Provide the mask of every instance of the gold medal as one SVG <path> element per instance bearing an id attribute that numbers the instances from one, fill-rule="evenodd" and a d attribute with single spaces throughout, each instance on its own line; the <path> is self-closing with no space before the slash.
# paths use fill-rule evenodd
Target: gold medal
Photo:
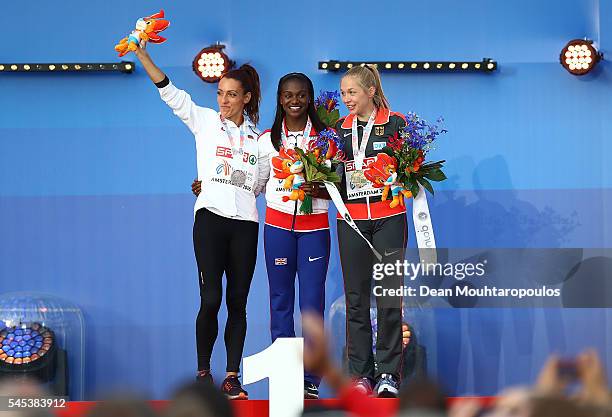
<path id="1" fill-rule="evenodd" d="M 363 170 L 356 170 L 351 174 L 350 181 L 352 185 L 353 183 L 354 188 L 361 188 L 365 187 L 368 183 L 369 182 L 365 176 Z"/>

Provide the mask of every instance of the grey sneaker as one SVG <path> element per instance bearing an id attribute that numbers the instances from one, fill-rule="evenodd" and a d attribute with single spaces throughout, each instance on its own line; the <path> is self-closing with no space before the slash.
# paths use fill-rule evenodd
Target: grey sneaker
<path id="1" fill-rule="evenodd" d="M 318 399 L 319 397 L 319 390 L 317 386 L 313 383 L 312 382 L 304 381 L 304 399 Z"/>
<path id="2" fill-rule="evenodd" d="M 399 384 L 394 376 L 390 374 L 382 374 L 379 379 L 374 389 L 375 395 L 380 398 L 395 398 L 398 396 L 399 388 Z"/>

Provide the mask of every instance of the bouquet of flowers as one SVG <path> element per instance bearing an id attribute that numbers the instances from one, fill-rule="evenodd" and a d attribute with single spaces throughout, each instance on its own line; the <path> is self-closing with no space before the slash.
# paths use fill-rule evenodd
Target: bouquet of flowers
<path id="1" fill-rule="evenodd" d="M 343 149 L 343 143 L 337 134 L 333 129 L 328 128 L 319 133 L 318 141 L 312 143 L 308 150 L 303 150 L 295 147 L 295 149 L 304 167 L 303 172 L 304 178 L 306 182 L 315 182 L 322 183 L 326 181 L 338 183 L 342 180 L 335 169 L 342 159 L 344 154 Z M 306 214 L 312 214 L 312 197 L 306 194 L 299 211 Z"/>
<path id="2" fill-rule="evenodd" d="M 333 128 L 339 119 L 338 100 L 340 96 L 337 91 L 321 91 L 319 96 L 315 100 L 316 113 L 327 128 L 319 133 L 316 141 L 310 143 L 308 149 L 301 149 L 297 147 L 291 150 L 283 150 L 272 162 L 275 169 L 275 177 L 285 179 L 284 187 L 294 191 L 283 201 L 296 200 L 302 201 L 300 212 L 307 214 L 312 214 L 312 197 L 304 193 L 299 187 L 305 182 L 312 182 L 323 183 L 327 181 L 337 183 L 342 179 L 336 172 L 337 165 L 344 159 L 344 145 Z"/>
<path id="3" fill-rule="evenodd" d="M 403 198 L 399 198 L 401 193 L 405 197 L 416 197 L 419 192 L 419 184 L 433 195 L 434 191 L 430 181 L 442 181 L 447 178 L 441 169 L 445 161 L 425 162 L 426 154 L 433 149 L 433 143 L 440 134 L 448 132 L 440 127 L 444 120 L 440 117 L 435 123 L 431 125 L 414 113 L 408 113 L 406 117 L 407 125 L 395 137 L 390 139 L 388 145 L 377 155 L 375 161 L 363 172 L 367 179 L 373 183 L 375 188 L 384 187 L 382 199 L 386 200 L 389 191 L 392 192 L 393 199 L 390 205 L 392 208 L 403 203 Z"/>
<path id="4" fill-rule="evenodd" d="M 340 117 L 338 106 L 340 95 L 337 91 L 327 91 L 321 90 L 319 96 L 315 100 L 315 108 L 320 119 L 327 127 L 334 128 Z"/>
<path id="5" fill-rule="evenodd" d="M 335 125 L 339 119 L 340 115 L 338 108 L 338 104 L 340 96 L 337 91 L 327 91 L 321 90 L 319 95 L 315 100 L 315 107 L 319 118 L 328 128 L 319 133 L 318 140 L 311 143 L 308 149 L 304 150 L 297 148 L 295 149 L 299 156 L 304 166 L 303 174 L 306 182 L 317 182 L 322 183 L 326 181 L 338 183 L 342 180 L 336 172 L 336 167 L 344 158 L 344 145 L 334 129 Z M 301 212 L 308 214 L 312 213 L 312 200 L 311 196 L 306 195 L 300 209 Z"/>

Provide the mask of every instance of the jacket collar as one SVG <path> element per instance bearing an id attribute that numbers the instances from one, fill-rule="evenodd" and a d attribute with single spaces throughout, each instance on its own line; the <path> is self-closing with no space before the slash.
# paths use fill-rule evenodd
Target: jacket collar
<path id="1" fill-rule="evenodd" d="M 383 125 L 389 122 L 390 113 L 391 113 L 389 109 L 383 108 L 378 108 L 375 118 L 374 125 Z M 357 116 L 353 114 L 348 114 L 350 115 L 346 116 L 341 126 L 344 129 L 349 129 L 352 127 L 353 119 Z"/>

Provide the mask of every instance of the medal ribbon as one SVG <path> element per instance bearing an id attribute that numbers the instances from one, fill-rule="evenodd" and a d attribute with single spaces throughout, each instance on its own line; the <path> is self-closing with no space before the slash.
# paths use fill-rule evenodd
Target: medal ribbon
<path id="1" fill-rule="evenodd" d="M 435 238 L 427 201 L 426 192 L 419 183 L 420 190 L 416 198 L 413 199 L 413 220 L 414 222 L 420 261 L 426 265 L 437 263 L 437 256 Z M 351 217 L 339 191 L 334 183 L 326 181 L 324 183 L 327 190 L 340 215 L 347 223 L 368 245 L 380 263 L 382 260 L 382 255 L 375 249 L 373 245 L 361 232 L 355 222 Z"/>
<path id="2" fill-rule="evenodd" d="M 364 129 L 361 144 L 362 145 L 358 146 L 358 132 L 357 125 L 358 118 L 356 114 L 354 118 L 352 124 L 352 143 L 353 153 L 355 164 L 355 170 L 362 170 L 366 150 L 371 132 L 372 131 L 376 115 L 376 109 L 374 109 L 368 120 L 367 124 Z"/>
<path id="3" fill-rule="evenodd" d="M 232 163 L 232 168 L 237 169 L 239 166 L 244 165 L 243 151 L 246 134 L 243 129 L 246 124 L 246 119 L 243 123 L 239 128 L 240 132 L 240 143 L 239 148 L 236 148 L 236 143 L 234 138 L 229 127 L 225 118 L 221 117 L 221 120 L 224 127 L 225 132 L 229 140 L 232 151 L 232 161 L 239 163 L 236 167 L 234 163 Z"/>
<path id="4" fill-rule="evenodd" d="M 305 151 L 304 145 L 308 143 L 310 137 L 310 133 L 312 128 L 312 123 L 309 117 L 308 117 L 306 125 L 303 134 L 302 140 L 299 146 L 296 142 L 296 146 Z M 285 149 L 290 149 L 287 137 L 285 133 L 287 130 L 284 118 L 282 122 L 281 136 L 282 144 Z"/>

